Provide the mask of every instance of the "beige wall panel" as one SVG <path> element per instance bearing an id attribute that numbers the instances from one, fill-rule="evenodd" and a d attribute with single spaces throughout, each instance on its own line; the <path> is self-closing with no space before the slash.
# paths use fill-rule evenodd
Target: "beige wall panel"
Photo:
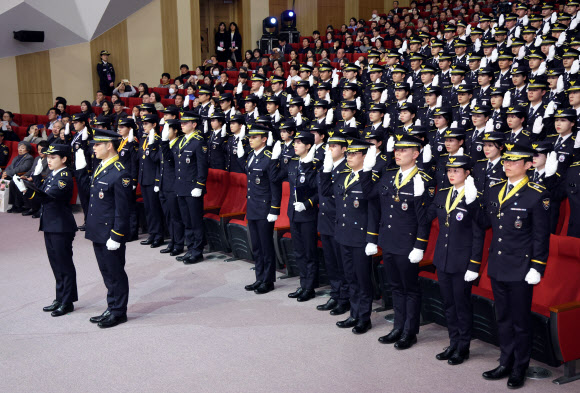
<path id="1" fill-rule="evenodd" d="M 327 25 L 332 25 L 337 31 L 340 27 L 351 16 L 345 17 L 345 0 L 318 0 L 317 4 L 318 10 L 317 8 L 318 16 L 317 28 L 321 33 L 321 35 L 324 41 L 326 29 Z M 310 35 L 309 33 L 304 35 Z"/>
<path id="2" fill-rule="evenodd" d="M 344 21 L 340 24 L 347 24 L 348 20 L 352 17 L 359 19 L 359 0 L 345 0 L 345 16 Z M 340 28 L 340 25 L 337 27 Z"/>
<path id="3" fill-rule="evenodd" d="M 87 42 L 69 46 L 51 49 L 49 52 L 50 56 L 50 64 L 53 98 L 57 96 L 65 97 L 70 105 L 80 105 L 81 100 L 88 100 L 92 102 L 94 96 L 92 95 L 93 89 L 91 74 L 97 71 L 92 69 L 90 43 Z"/>
<path id="4" fill-rule="evenodd" d="M 297 29 L 301 34 L 303 36 L 310 36 L 315 29 L 316 31 L 319 27 L 318 22 L 318 9 L 316 1 L 308 0 L 296 0 L 295 5 L 295 11 L 297 15 Z"/>
<path id="5" fill-rule="evenodd" d="M 19 95 L 20 111 L 27 114 L 45 114 L 47 110 L 53 103 L 51 79 L 50 59 L 48 50 L 35 53 L 17 56 L 16 57 L 17 78 Z"/>
<path id="6" fill-rule="evenodd" d="M 0 108 L 11 111 L 14 113 L 20 113 L 19 93 L 18 84 L 16 62 L 16 57 L 0 58 L 0 75 L 3 75 L 0 79 Z"/>
<path id="7" fill-rule="evenodd" d="M 178 42 L 179 56 L 179 64 L 187 64 L 192 68 L 192 45 L 191 26 L 192 28 L 191 19 L 191 0 L 177 0 L 177 7 L 178 11 L 177 16 L 177 21 L 179 38 Z"/>
<path id="8" fill-rule="evenodd" d="M 173 78 L 178 72 L 180 63 L 179 62 L 179 46 L 177 10 L 177 0 L 161 0 L 160 4 L 161 8 L 160 18 L 162 33 L 163 59 L 163 72 L 169 72 Z"/>

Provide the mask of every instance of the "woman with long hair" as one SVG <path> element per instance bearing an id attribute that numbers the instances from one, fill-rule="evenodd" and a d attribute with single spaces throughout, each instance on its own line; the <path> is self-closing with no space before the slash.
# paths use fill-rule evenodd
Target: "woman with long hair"
<path id="1" fill-rule="evenodd" d="M 149 89 L 147 84 L 145 83 L 140 83 L 138 86 L 137 92 L 134 97 L 138 97 L 140 98 L 144 95 L 142 94 L 149 94 Z"/>
<path id="2" fill-rule="evenodd" d="M 80 107 L 81 107 L 81 111 L 87 118 L 90 125 L 93 126 L 96 118 L 96 116 L 92 108 L 92 106 L 90 102 L 86 100 L 84 100 L 83 102 L 82 100 Z"/>
<path id="3" fill-rule="evenodd" d="M 229 26 L 230 30 L 229 41 L 229 49 L 231 54 L 231 58 L 236 62 L 241 62 L 242 60 L 241 48 L 242 44 L 242 38 L 239 32 L 239 28 L 235 22 L 231 22 Z"/>
<path id="4" fill-rule="evenodd" d="M 228 49 L 230 48 L 229 41 L 230 34 L 227 33 L 226 23 L 220 22 L 218 26 L 217 32 L 215 34 L 215 38 L 216 56 L 219 62 L 226 62 L 227 58 L 231 58 L 231 51 Z"/>
<path id="5" fill-rule="evenodd" d="M 113 112 L 112 105 L 109 101 L 105 100 L 106 101 L 103 101 L 101 105 L 102 111 L 102 116 L 112 117 L 113 116 Z"/>

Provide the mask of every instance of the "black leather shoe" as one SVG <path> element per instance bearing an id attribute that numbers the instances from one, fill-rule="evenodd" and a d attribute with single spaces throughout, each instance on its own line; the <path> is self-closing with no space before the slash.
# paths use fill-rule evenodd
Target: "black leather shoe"
<path id="1" fill-rule="evenodd" d="M 336 307 L 330 311 L 330 315 L 336 316 L 337 315 L 341 315 L 349 311 L 350 311 L 350 303 L 343 303 L 345 304 L 340 304 Z"/>
<path id="2" fill-rule="evenodd" d="M 7 210 L 6 212 L 9 213 L 21 213 L 25 210 L 21 208 L 13 206 L 13 207 Z"/>
<path id="3" fill-rule="evenodd" d="M 147 238 L 149 239 L 144 240 L 139 243 L 142 245 L 148 245 L 153 244 L 154 241 L 155 240 Z"/>
<path id="4" fill-rule="evenodd" d="M 465 360 L 469 359 L 469 350 L 465 351 L 462 351 L 456 350 L 453 354 L 448 360 L 448 364 L 453 365 L 457 365 L 462 364 Z"/>
<path id="5" fill-rule="evenodd" d="M 174 248 L 172 251 L 171 249 L 170 256 L 176 256 L 182 254 L 184 250 L 179 248 Z"/>
<path id="6" fill-rule="evenodd" d="M 379 337 L 378 341 L 383 344 L 392 344 L 396 342 L 401 338 L 402 334 L 402 330 L 400 329 L 393 329 L 391 332 L 384 336 Z"/>
<path id="7" fill-rule="evenodd" d="M 288 297 L 291 298 L 297 298 L 302 294 L 303 290 L 300 286 L 299 288 L 295 289 L 297 290 L 293 292 L 288 294 Z"/>
<path id="8" fill-rule="evenodd" d="M 188 251 L 186 254 L 179 256 L 176 257 L 176 260 L 180 262 L 182 262 L 186 259 L 190 258 L 191 256 L 191 252 Z"/>
<path id="9" fill-rule="evenodd" d="M 51 312 L 56 310 L 56 309 L 60 307 L 61 303 L 59 301 L 55 300 L 54 300 L 51 305 L 44 307 L 43 306 L 43 311 L 47 312 Z"/>
<path id="10" fill-rule="evenodd" d="M 252 284 L 247 285 L 244 287 L 246 291 L 253 291 L 259 287 L 262 283 L 261 281 L 256 281 Z"/>
<path id="11" fill-rule="evenodd" d="M 159 239 L 154 241 L 153 242 L 150 246 L 152 248 L 157 248 L 163 245 L 164 243 L 163 239 Z"/>
<path id="12" fill-rule="evenodd" d="M 353 327 L 352 332 L 355 334 L 363 334 L 365 333 L 372 328 L 372 324 L 370 320 L 366 321 L 360 321 Z"/>
<path id="13" fill-rule="evenodd" d="M 34 214 L 35 212 L 34 210 L 30 209 L 27 210 L 23 212 L 22 211 L 22 216 L 30 216 Z"/>
<path id="14" fill-rule="evenodd" d="M 85 231 L 85 224 L 81 225 L 76 228 L 80 231 Z"/>
<path id="15" fill-rule="evenodd" d="M 330 298 L 327 302 L 327 303 L 319 305 L 315 308 L 320 311 L 327 311 L 332 310 L 338 306 L 338 302 L 336 299 Z"/>
<path id="16" fill-rule="evenodd" d="M 512 372 L 509 377 L 507 383 L 507 387 L 510 389 L 518 389 L 522 387 L 523 387 L 526 378 L 525 373 L 516 372 Z"/>
<path id="17" fill-rule="evenodd" d="M 502 379 L 509 376 L 511 373 L 511 369 L 508 368 L 500 365 L 496 368 L 492 370 L 487 371 L 482 374 L 483 378 L 487 380 L 497 380 Z"/>
<path id="18" fill-rule="evenodd" d="M 109 310 L 104 311 L 101 315 L 92 317 L 89 319 L 91 323 L 98 323 L 106 319 L 111 315 Z"/>
<path id="19" fill-rule="evenodd" d="M 340 328 L 351 328 L 357 325 L 358 321 L 358 319 L 354 318 L 351 316 L 345 320 L 336 322 L 336 325 Z"/>
<path id="20" fill-rule="evenodd" d="M 274 283 L 262 283 L 253 291 L 257 294 L 264 294 L 274 290 Z"/>
<path id="21" fill-rule="evenodd" d="M 316 296 L 315 291 L 311 289 L 312 290 L 303 290 L 299 297 L 297 299 L 298 302 L 304 302 L 312 299 Z"/>
<path id="22" fill-rule="evenodd" d="M 169 253 L 171 253 L 173 249 L 173 247 L 171 244 L 169 245 L 165 248 L 161 250 L 160 249 L 160 253 L 164 254 Z"/>
<path id="23" fill-rule="evenodd" d="M 122 323 L 127 322 L 127 315 L 117 316 L 110 314 L 108 317 L 98 322 L 98 326 L 101 328 L 110 328 L 118 325 Z"/>
<path id="24" fill-rule="evenodd" d="M 202 261 L 204 258 L 201 254 L 195 257 L 191 256 L 188 258 L 183 260 L 183 263 L 186 265 L 195 264 Z"/>
<path id="25" fill-rule="evenodd" d="M 416 342 L 417 344 L 417 339 L 416 335 L 403 334 L 400 339 L 396 342 L 394 346 L 396 349 L 403 350 L 411 348 Z"/>
<path id="26" fill-rule="evenodd" d="M 73 303 L 68 303 L 70 304 L 62 304 L 55 310 L 51 313 L 51 316 L 56 317 L 62 316 L 66 314 L 74 311 L 74 307 Z"/>
<path id="27" fill-rule="evenodd" d="M 35 211 L 32 215 L 32 217 L 33 219 L 40 218 L 40 211 L 39 210 Z"/>
<path id="28" fill-rule="evenodd" d="M 449 346 L 442 352 L 436 355 L 436 359 L 439 360 L 447 360 L 451 358 L 457 348 Z"/>

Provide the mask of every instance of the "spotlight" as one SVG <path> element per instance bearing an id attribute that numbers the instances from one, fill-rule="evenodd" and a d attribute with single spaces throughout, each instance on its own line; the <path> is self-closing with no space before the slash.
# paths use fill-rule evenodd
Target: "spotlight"
<path id="1" fill-rule="evenodd" d="M 285 10 L 281 15 L 281 26 L 282 24 L 281 30 L 284 31 L 292 31 L 296 30 L 296 15 L 294 11 L 292 10 Z"/>
<path id="2" fill-rule="evenodd" d="M 263 35 L 278 35 L 279 27 L 278 21 L 277 18 L 273 17 L 268 17 L 263 20 Z"/>

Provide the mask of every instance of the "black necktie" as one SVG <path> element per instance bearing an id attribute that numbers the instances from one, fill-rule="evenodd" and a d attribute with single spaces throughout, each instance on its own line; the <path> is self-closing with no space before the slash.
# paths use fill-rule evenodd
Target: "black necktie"
<path id="1" fill-rule="evenodd" d="M 486 171 L 487 175 L 491 174 L 491 173 L 493 166 L 493 162 L 489 162 L 488 165 L 487 169 Z"/>
<path id="2" fill-rule="evenodd" d="M 398 180 L 399 186 L 401 186 L 403 181 L 403 174 L 401 171 L 398 176 Z"/>
<path id="3" fill-rule="evenodd" d="M 472 141 L 474 144 L 476 140 L 478 135 L 478 131 L 476 130 L 475 129 L 473 136 Z"/>
<path id="4" fill-rule="evenodd" d="M 514 186 L 512 185 L 514 184 L 508 184 L 506 194 L 507 196 L 510 193 Z"/>
<path id="5" fill-rule="evenodd" d="M 351 172 L 348 177 L 347 182 L 347 184 L 351 182 L 354 177 L 355 173 L 353 172 Z"/>
<path id="6" fill-rule="evenodd" d="M 510 136 L 510 142 L 515 142 L 516 136 L 516 134 L 512 132 Z"/>
<path id="7" fill-rule="evenodd" d="M 559 136 L 554 146 L 554 150 L 557 150 L 560 146 L 562 142 L 562 138 L 563 137 Z"/>
<path id="8" fill-rule="evenodd" d="M 457 197 L 458 193 L 456 189 L 454 189 L 452 195 L 452 202 L 453 200 L 454 202 Z"/>
<path id="9" fill-rule="evenodd" d="M 533 182 L 537 183 L 539 179 L 539 172 L 537 171 L 535 171 L 534 175 Z"/>

